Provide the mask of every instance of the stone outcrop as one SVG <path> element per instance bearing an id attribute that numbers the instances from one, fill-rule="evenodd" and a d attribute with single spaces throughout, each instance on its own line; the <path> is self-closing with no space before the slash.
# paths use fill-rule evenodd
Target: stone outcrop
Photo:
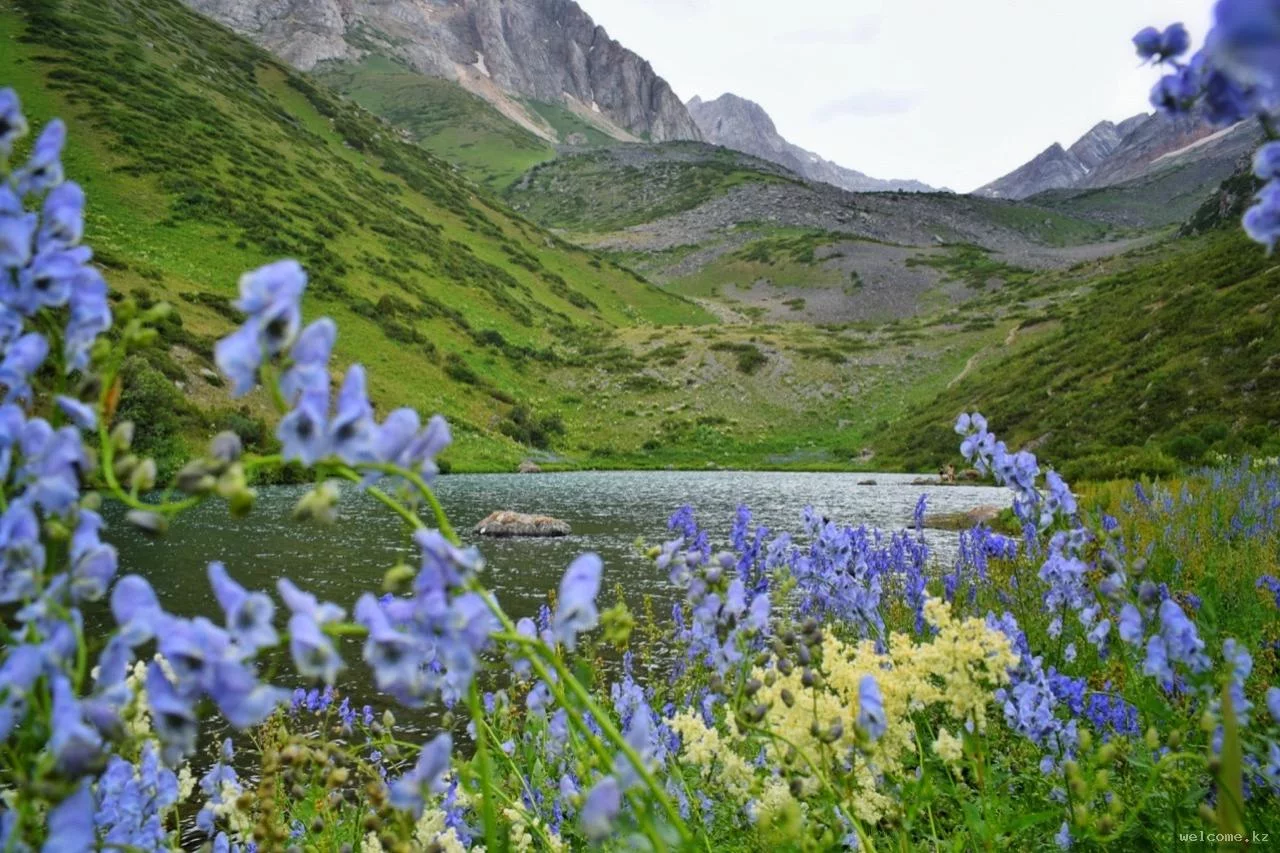
<path id="1" fill-rule="evenodd" d="M 474 533 L 484 536 L 497 537 L 560 537 L 569 535 L 572 529 L 567 522 L 547 516 L 526 514 L 508 511 L 497 511 L 489 515 L 475 526 Z"/>
<path id="2" fill-rule="evenodd" d="M 566 107 L 615 136 L 660 141 L 701 138 L 701 133 L 678 96 L 644 59 L 621 45 L 571 0 L 259 0 L 184 0 L 188 5 L 248 37 L 299 69 L 308 70 L 327 61 L 356 61 L 371 54 L 391 57 L 426 75 L 452 80 L 495 104 L 505 112 L 521 108 L 514 98 L 526 98 Z"/>
<path id="3" fill-rule="evenodd" d="M 1002 511 L 1000 507 L 992 505 L 983 505 L 963 512 L 938 513 L 925 515 L 923 522 L 924 528 L 950 530 L 966 530 L 980 524 L 988 524 L 998 518 Z"/>
<path id="4" fill-rule="evenodd" d="M 1132 117 L 1118 124 L 1107 121 L 1098 124 L 1067 149 L 1056 143 L 1016 170 L 976 190 L 977 195 L 1018 200 L 1051 190 L 1090 189 L 1112 186 L 1142 178 L 1162 168 L 1171 156 L 1185 156 L 1190 159 L 1219 157 L 1221 146 L 1202 146 L 1198 144 L 1223 132 L 1194 115 L 1174 117 L 1163 113 L 1143 114 Z"/>
<path id="5" fill-rule="evenodd" d="M 780 135 L 772 119 L 759 104 L 727 92 L 709 103 L 696 96 L 685 105 L 706 141 L 776 163 L 810 180 L 829 184 L 846 190 L 860 192 L 901 190 L 924 192 L 934 191 L 932 187 L 913 180 L 884 180 L 873 178 L 825 159 L 790 142 Z"/>

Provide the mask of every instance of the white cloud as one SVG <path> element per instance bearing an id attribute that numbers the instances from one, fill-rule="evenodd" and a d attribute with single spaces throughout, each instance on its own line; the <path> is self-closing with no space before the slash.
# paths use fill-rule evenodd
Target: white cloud
<path id="1" fill-rule="evenodd" d="M 864 90 L 821 105 L 814 111 L 813 119 L 818 122 L 826 122 L 851 115 L 863 117 L 897 115 L 908 111 L 913 108 L 917 100 L 915 95 L 908 93 L 878 90 Z"/>
<path id="2" fill-rule="evenodd" d="M 1068 145 L 1103 118 L 1118 120 L 1149 108 L 1145 99 L 1158 74 L 1139 65 L 1128 39 L 1141 27 L 1183 20 L 1195 35 L 1204 35 L 1214 0 L 793 0 L 781 8 L 774 0 L 577 0 L 615 39 L 644 56 L 683 98 L 732 92 L 762 104 L 785 137 L 840 164 L 877 176 L 918 179 L 967 191 L 1017 167 L 1056 140 Z"/>

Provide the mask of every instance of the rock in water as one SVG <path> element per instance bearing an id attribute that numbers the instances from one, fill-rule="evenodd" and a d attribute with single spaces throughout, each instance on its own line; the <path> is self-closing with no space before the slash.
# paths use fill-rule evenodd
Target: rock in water
<path id="1" fill-rule="evenodd" d="M 519 464 L 518 473 L 525 474 L 531 474 L 542 473 L 541 467 L 536 463 L 531 460 L 526 459 Z"/>
<path id="2" fill-rule="evenodd" d="M 495 537 L 558 537 L 570 535 L 571 530 L 570 525 L 564 521 L 547 516 L 526 514 L 507 511 L 497 511 L 489 515 L 474 528 L 474 532 L 479 535 Z"/>
<path id="3" fill-rule="evenodd" d="M 955 530 L 966 530 L 980 524 L 988 524 L 996 519 L 1002 511 L 1000 507 L 993 505 L 983 505 L 963 512 L 927 514 L 923 520 L 924 527 L 932 529 Z"/>

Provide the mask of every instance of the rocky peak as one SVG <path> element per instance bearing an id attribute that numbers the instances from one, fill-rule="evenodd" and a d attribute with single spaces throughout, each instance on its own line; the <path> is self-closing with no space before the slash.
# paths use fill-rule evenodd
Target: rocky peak
<path id="1" fill-rule="evenodd" d="M 732 93 L 726 93 L 710 102 L 695 96 L 685 106 L 708 142 L 758 157 L 779 164 L 810 180 L 817 181 L 855 192 L 892 190 L 929 191 L 934 189 L 918 181 L 877 179 L 827 160 L 786 140 L 778 131 L 773 120 L 761 105 Z"/>
<path id="2" fill-rule="evenodd" d="M 621 45 L 572 0 L 271 0 L 184 0 L 188 5 L 252 39 L 299 69 L 308 70 L 325 61 L 356 61 L 371 54 L 391 57 L 426 75 L 452 80 L 495 104 L 504 113 L 523 124 L 539 124 L 519 101 L 524 98 L 564 106 L 619 139 L 702 139 L 697 126 L 671 88 L 644 59 Z"/>
<path id="3" fill-rule="evenodd" d="M 1055 142 L 1030 161 L 1011 173 L 977 190 L 975 194 L 996 198 L 1021 199 L 1049 189 L 1060 189 L 1072 186 L 1088 173 L 1088 168 L 1074 154 Z"/>
<path id="4" fill-rule="evenodd" d="M 1110 155 L 1118 146 L 1122 139 L 1117 126 L 1109 121 L 1102 121 L 1066 150 L 1087 169 L 1092 170 Z"/>

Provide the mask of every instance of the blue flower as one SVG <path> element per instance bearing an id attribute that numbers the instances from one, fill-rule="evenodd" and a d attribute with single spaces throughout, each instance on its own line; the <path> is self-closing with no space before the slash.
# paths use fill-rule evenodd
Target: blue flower
<path id="1" fill-rule="evenodd" d="M 25 502 L 14 502 L 0 517 L 0 603 L 14 603 L 31 597 L 37 589 L 37 579 L 45 564 L 45 549 L 40 539 L 40 529 L 38 520 L 32 508 Z"/>
<path id="2" fill-rule="evenodd" d="M 593 553 L 587 553 L 576 558 L 567 569 L 561 581 L 555 614 L 553 618 L 552 629 L 556 641 L 561 643 L 571 650 L 575 647 L 578 634 L 593 628 L 598 624 L 598 612 L 595 600 L 600 588 L 602 569 L 602 562 L 599 556 Z"/>
<path id="3" fill-rule="evenodd" d="M 262 361 L 262 350 L 259 340 L 259 333 L 256 323 L 250 321 L 228 336 L 219 340 L 214 347 L 214 359 L 217 366 L 232 382 L 230 393 L 233 398 L 243 396 L 253 389 L 257 380 L 257 371 Z"/>
<path id="4" fill-rule="evenodd" d="M 226 627 L 241 648 L 251 654 L 262 648 L 274 646 L 278 641 L 278 635 L 272 623 L 275 607 L 269 596 L 260 592 L 249 593 L 229 576 L 223 564 L 215 561 L 208 565 L 208 576 L 216 598 L 226 617 Z"/>
<path id="5" fill-rule="evenodd" d="M 1258 178 L 1264 181 L 1280 179 L 1280 142 L 1269 142 L 1258 149 L 1253 158 L 1253 171 Z"/>
<path id="6" fill-rule="evenodd" d="M 307 284 L 307 276 L 298 262 L 293 260 L 283 260 L 264 266 L 240 277 L 240 299 L 235 303 L 237 308 L 246 313 L 254 323 L 260 342 L 268 354 L 273 356 L 281 352 L 294 342 L 301 326 L 301 298 Z"/>
<path id="7" fill-rule="evenodd" d="M 1209 668 L 1210 662 L 1204 651 L 1204 643 L 1200 638 L 1194 624 L 1187 617 L 1179 605 L 1171 598 L 1166 598 L 1160 603 L 1159 616 L 1161 624 L 1161 636 L 1165 642 L 1170 659 L 1186 664 L 1194 672 L 1203 672 Z"/>
<path id="8" fill-rule="evenodd" d="M 282 578 L 277 581 L 278 590 L 292 613 L 288 627 L 290 635 L 290 650 L 298 672 L 306 678 L 318 678 L 329 684 L 333 683 L 339 670 L 344 665 L 331 640 L 321 629 L 324 624 L 341 620 L 345 614 L 343 609 L 331 603 L 320 604 L 313 595 L 301 591 L 287 579 Z"/>
<path id="9" fill-rule="evenodd" d="M 71 576 L 71 593 L 77 600 L 98 601 L 106 592 L 117 571 L 118 559 L 115 547 L 102 542 L 99 534 L 106 524 L 97 513 L 83 508 L 78 514 L 78 522 L 70 542 Z"/>
<path id="10" fill-rule="evenodd" d="M 1163 639 L 1158 635 L 1153 635 L 1148 639 L 1146 656 L 1143 667 L 1144 674 L 1155 678 L 1163 685 L 1170 686 L 1173 682 L 1173 674 L 1170 664 L 1167 647 Z"/>
<path id="11" fill-rule="evenodd" d="M 413 635 L 394 629 L 381 605 L 373 595 L 366 593 L 357 601 L 354 618 L 369 630 L 364 649 L 363 655 L 373 672 L 379 690 L 398 696 L 414 696 L 424 692 L 424 668 L 429 650 Z"/>
<path id="12" fill-rule="evenodd" d="M 1253 668 L 1253 661 L 1248 649 L 1233 638 L 1227 638 L 1223 645 L 1224 662 L 1230 667 L 1228 686 L 1233 711 L 1239 724 L 1244 727 L 1249 724 L 1252 703 L 1246 697 L 1244 685 Z"/>
<path id="13" fill-rule="evenodd" d="M 1276 723 L 1280 725 L 1280 687 L 1272 687 L 1267 690 L 1265 700 L 1269 712 Z"/>
<path id="14" fill-rule="evenodd" d="M 443 778 L 449 769 L 452 747 L 452 737 L 447 733 L 442 733 L 424 745 L 413 768 L 405 774 L 392 782 L 390 786 L 390 802 L 395 808 L 410 812 L 417 816 L 423 812 L 425 792 L 442 793 L 447 789 Z"/>
<path id="15" fill-rule="evenodd" d="M 30 401 L 32 394 L 30 378 L 44 361 L 48 353 L 48 342 L 42 335 L 33 332 L 22 336 L 8 346 L 3 359 L 0 363 L 0 383 L 8 388 L 4 399 L 5 404 L 17 400 Z"/>
<path id="16" fill-rule="evenodd" d="M 291 366 L 280 379 L 280 390 L 286 401 L 291 405 L 306 396 L 314 396 L 328 401 L 330 380 L 328 366 L 337 335 L 337 325 L 327 317 L 312 322 L 304 328 L 290 351 Z"/>
<path id="17" fill-rule="evenodd" d="M 337 398 L 336 411 L 329 424 L 328 433 L 328 451 L 349 464 L 370 461 L 374 458 L 374 442 L 376 427 L 372 417 L 373 411 L 367 395 L 364 367 L 354 363 L 348 370 Z"/>
<path id="18" fill-rule="evenodd" d="M 1277 241 L 1280 241 L 1280 182 L 1274 181 L 1265 186 L 1257 197 L 1259 202 L 1247 210 L 1242 221 L 1244 229 L 1251 239 L 1267 247 L 1268 253 L 1273 250 Z"/>
<path id="19" fill-rule="evenodd" d="M 147 668 L 145 687 L 153 726 L 163 746 L 163 755 L 167 764 L 174 765 L 182 758 L 194 752 L 199 729 L 198 721 L 191 701 L 179 695 L 158 662 L 153 661 Z"/>
<path id="20" fill-rule="evenodd" d="M 1214 9 L 1215 24 L 1206 42 L 1206 50 L 1217 64 L 1244 82 L 1273 85 L 1280 65 L 1280 6 L 1270 0 L 1219 0 Z"/>
<path id="21" fill-rule="evenodd" d="M 98 732 L 86 723 L 79 703 L 66 676 L 60 673 L 52 679 L 53 701 L 49 747 L 61 771 L 71 776 L 79 776 L 91 768 L 101 754 L 102 740 Z"/>
<path id="22" fill-rule="evenodd" d="M 581 810 L 580 819 L 583 831 L 589 840 L 595 843 L 601 842 L 613 833 L 613 824 L 621 809 L 622 792 L 617 780 L 610 776 L 605 776 L 587 792 Z"/>
<path id="23" fill-rule="evenodd" d="M 1190 109 L 1199 93 L 1200 88 L 1193 74 L 1187 68 L 1167 75 L 1159 80 L 1152 89 L 1149 98 L 1150 103 L 1159 111 L 1171 114 L 1184 113 Z"/>
<path id="24" fill-rule="evenodd" d="M 872 740 L 877 740 L 885 733 L 887 726 L 887 718 L 884 710 L 883 699 L 878 683 L 872 675 L 864 675 L 859 683 L 857 725 L 870 736 Z"/>
<path id="25" fill-rule="evenodd" d="M 112 315 L 107 298 L 107 284 L 96 269 L 86 266 L 79 270 L 71 291 L 69 319 L 64 334 L 64 357 L 67 371 L 82 370 L 88 366 L 90 349 L 96 340 L 112 326 Z"/>
<path id="26" fill-rule="evenodd" d="M 41 853 L 76 853 L 93 849 L 95 845 L 94 815 L 95 809 L 90 780 L 84 779 L 74 792 L 51 810 L 46 819 L 47 834 Z"/>
<path id="27" fill-rule="evenodd" d="M 74 398 L 61 395 L 57 395 L 54 399 L 58 407 L 76 427 L 82 430 L 89 431 L 96 429 L 97 418 L 94 409 L 88 405 Z"/>
<path id="28" fill-rule="evenodd" d="M 26 120 L 22 112 L 19 99 L 15 91 L 11 88 L 2 88 L 0 92 L 0 156 L 6 157 L 11 153 L 13 143 L 27 133 L 28 127 Z"/>
<path id="29" fill-rule="evenodd" d="M 1118 632 L 1123 641 L 1135 646 L 1141 642 L 1143 634 L 1142 618 L 1139 610 L 1132 604 L 1126 603 L 1121 609 L 1118 621 Z"/>
<path id="30" fill-rule="evenodd" d="M 17 199 L 7 187 L 0 185 L 0 268 L 24 268 L 30 261 L 33 253 L 35 236 L 39 222 L 38 215 L 25 213 Z M 6 294 L 5 302 L 8 303 L 13 294 Z M 8 285 L 3 290 L 9 290 Z"/>
<path id="31" fill-rule="evenodd" d="M 1059 830 L 1054 836 L 1054 840 L 1059 849 L 1066 850 L 1070 849 L 1072 845 L 1072 838 L 1068 823 L 1064 820 Z"/>
<path id="32" fill-rule="evenodd" d="M 62 182 L 64 175 L 61 159 L 61 154 L 66 138 L 66 125 L 59 119 L 53 119 L 45 125 L 34 146 L 26 164 L 13 174 L 18 194 L 23 196 L 48 189 Z"/>
<path id="33" fill-rule="evenodd" d="M 329 434 L 326 427 L 327 400 L 308 395 L 303 397 L 295 408 L 281 419 L 276 434 L 282 445 L 282 457 L 287 460 L 296 460 L 309 467 L 330 453 Z"/>
<path id="34" fill-rule="evenodd" d="M 85 196 L 79 185 L 73 182 L 66 182 L 55 187 L 49 192 L 44 201 L 37 243 L 41 252 L 63 250 L 78 245 L 83 237 Z"/>
<path id="35" fill-rule="evenodd" d="M 1161 32 L 1152 27 L 1144 28 L 1133 37 L 1133 42 L 1140 57 L 1145 60 L 1163 62 L 1186 53 L 1190 46 L 1190 37 L 1184 25 L 1179 22 L 1171 25 Z"/>

